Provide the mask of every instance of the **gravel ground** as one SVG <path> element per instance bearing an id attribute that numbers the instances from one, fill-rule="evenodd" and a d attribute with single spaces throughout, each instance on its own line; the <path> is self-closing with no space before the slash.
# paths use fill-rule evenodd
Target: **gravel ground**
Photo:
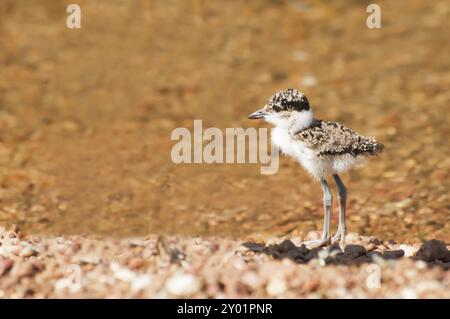
<path id="1" fill-rule="evenodd" d="M 215 238 L 188 238 L 151 236 L 147 238 L 107 239 L 79 237 L 45 237 L 21 235 L 13 227 L 9 230 L 0 229 L 0 298 L 166 298 L 180 297 L 197 298 L 389 298 L 450 298 L 450 253 L 447 246 L 441 241 L 431 240 L 419 245 L 404 245 L 352 233 L 347 236 L 349 243 L 343 253 L 336 247 L 311 251 L 301 244 L 302 238 L 271 238 L 264 241 L 240 241 Z M 317 237 L 318 232 L 310 232 L 307 237 Z"/>
<path id="2" fill-rule="evenodd" d="M 450 10 L 446 1 L 436 1 L 431 5 L 422 1 L 381 1 L 383 29 L 366 29 L 367 4 L 357 1 L 276 1 L 177 1 L 169 5 L 164 1 L 89 1 L 82 4 L 83 22 L 82 30 L 68 30 L 65 25 L 66 11 L 63 2 L 2 0 L 0 8 L 0 225 L 16 224 L 29 233 L 74 235 L 85 234 L 119 237 L 139 237 L 157 233 L 189 236 L 215 236 L 239 239 L 251 234 L 262 233 L 266 236 L 284 236 L 298 230 L 309 231 L 322 227 L 322 196 L 320 187 L 293 159 L 281 157 L 279 173 L 269 176 L 259 175 L 260 164 L 212 164 L 178 165 L 170 161 L 172 129 L 183 127 L 192 129 L 193 119 L 203 119 L 203 128 L 270 126 L 248 120 L 247 116 L 279 89 L 294 87 L 305 91 L 318 119 L 339 121 L 363 135 L 373 135 L 387 147 L 381 156 L 342 176 L 348 190 L 348 231 L 406 242 L 439 239 L 450 243 L 450 158 L 448 140 L 442 137 L 449 136 L 450 70 L 448 31 L 450 27 Z M 333 214 L 333 225 L 337 225 L 337 214 Z"/>

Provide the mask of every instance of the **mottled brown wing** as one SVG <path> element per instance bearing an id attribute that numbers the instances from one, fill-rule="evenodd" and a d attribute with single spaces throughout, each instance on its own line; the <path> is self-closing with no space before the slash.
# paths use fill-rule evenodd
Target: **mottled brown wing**
<path id="1" fill-rule="evenodd" d="M 348 154 L 353 156 L 364 155 L 375 155 L 381 151 L 384 145 L 377 143 L 372 137 L 364 137 L 341 124 L 334 122 L 316 120 L 311 127 L 296 133 L 294 138 L 304 143 L 309 147 L 317 152 L 318 156 L 332 156 Z"/>

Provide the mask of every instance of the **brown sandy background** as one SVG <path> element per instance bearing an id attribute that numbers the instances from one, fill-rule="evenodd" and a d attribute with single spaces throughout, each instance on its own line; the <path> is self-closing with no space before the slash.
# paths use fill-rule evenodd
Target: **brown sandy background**
<path id="1" fill-rule="evenodd" d="M 275 91 L 288 87 L 296 87 L 306 92 L 318 118 L 338 121 L 366 135 L 373 135 L 386 145 L 385 152 L 362 168 L 344 175 L 349 191 L 349 231 L 414 242 L 432 238 L 449 241 L 449 166 L 450 41 L 448 37 L 450 8 L 445 1 L 378 1 L 382 8 L 382 29 L 369 30 L 365 23 L 367 2 L 351 1 L 326 2 L 320 1 L 77 1 L 82 9 L 82 29 L 73 31 L 65 27 L 67 1 L 6 1 L 0 3 L 0 222 L 4 225 L 16 224 L 25 232 L 45 234 L 89 234 L 115 236 L 138 236 L 154 233 L 185 235 L 211 235 L 233 238 L 268 234 L 272 235 L 303 234 L 321 227 L 322 220 L 320 187 L 291 159 L 282 158 L 279 174 L 269 176 L 259 175 L 259 165 L 174 165 L 170 159 L 170 132 L 178 126 L 192 127 L 194 119 L 202 119 L 204 127 L 246 127 L 260 125 L 245 118 Z"/>

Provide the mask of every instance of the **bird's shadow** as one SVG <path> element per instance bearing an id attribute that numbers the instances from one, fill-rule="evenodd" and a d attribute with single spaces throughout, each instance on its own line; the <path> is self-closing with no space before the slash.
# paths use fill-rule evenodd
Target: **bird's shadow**
<path id="1" fill-rule="evenodd" d="M 316 258 L 322 265 L 360 265 L 366 263 L 381 263 L 399 259 L 403 257 L 405 253 L 402 249 L 394 250 L 385 250 L 382 252 L 375 250 L 367 251 L 364 246 L 351 244 L 346 246 L 343 252 L 337 243 L 326 249 L 322 248 L 309 249 L 303 244 L 297 247 L 291 240 L 285 240 L 279 244 L 271 244 L 267 246 L 260 243 L 250 242 L 246 242 L 242 244 L 247 249 L 255 253 L 265 254 L 270 256 L 275 259 L 280 259 L 287 258 L 299 264 L 305 264 Z M 441 267 L 445 270 L 450 270 L 450 253 L 443 242 L 441 246 L 441 254 L 436 257 L 430 255 L 430 249 L 435 248 L 424 243 L 415 256 L 411 257 L 414 260 L 423 260 L 429 265 L 436 265 Z M 433 239 L 431 242 L 440 242 Z"/>

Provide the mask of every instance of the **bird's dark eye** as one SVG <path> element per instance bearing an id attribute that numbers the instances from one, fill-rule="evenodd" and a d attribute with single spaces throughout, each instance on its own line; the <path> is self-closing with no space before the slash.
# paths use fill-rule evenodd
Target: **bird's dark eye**
<path id="1" fill-rule="evenodd" d="M 272 107 L 275 112 L 280 112 L 282 109 L 280 106 L 276 105 L 275 105 Z"/>

